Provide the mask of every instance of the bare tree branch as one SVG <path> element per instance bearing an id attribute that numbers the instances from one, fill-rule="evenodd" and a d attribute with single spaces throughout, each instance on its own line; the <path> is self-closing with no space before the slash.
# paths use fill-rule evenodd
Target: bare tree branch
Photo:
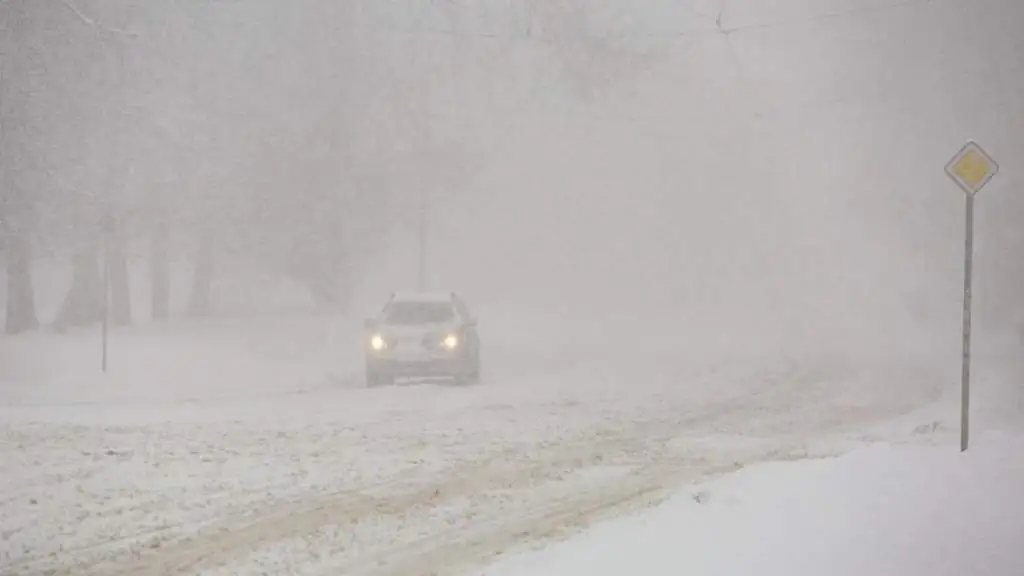
<path id="1" fill-rule="evenodd" d="M 137 33 L 126 30 L 111 27 L 101 23 L 87 16 L 77 7 L 73 4 L 71 0 L 62 0 L 63 4 L 79 18 L 83 23 L 96 29 L 111 35 L 116 35 L 132 37 L 134 38 L 139 36 Z"/>

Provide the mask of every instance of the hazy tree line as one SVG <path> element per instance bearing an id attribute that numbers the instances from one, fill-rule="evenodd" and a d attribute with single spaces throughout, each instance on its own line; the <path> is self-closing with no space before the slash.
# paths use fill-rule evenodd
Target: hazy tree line
<path id="1" fill-rule="evenodd" d="M 148 265 L 151 318 L 159 320 L 180 312 L 198 315 L 211 313 L 211 286 L 227 262 L 242 261 L 300 282 L 323 305 L 342 307 L 360 261 L 372 256 L 377 237 L 412 208 L 415 184 L 432 180 L 454 188 L 473 170 L 498 118 L 515 118 L 518 106 L 531 106 L 552 92 L 580 101 L 604 95 L 658 58 L 592 21 L 602 4 L 581 0 L 523 0 L 465 3 L 431 0 L 389 2 L 320 0 L 147 2 L 128 0 L 0 0 L 0 254 L 7 272 L 6 330 L 14 334 L 53 322 L 58 327 L 91 324 L 101 315 L 103 266 L 110 270 L 112 318 L 122 324 L 133 320 L 129 259 Z M 1019 195 L 999 199 L 1000 236 L 987 243 L 999 256 L 998 298 L 1024 302 L 1018 219 L 1024 202 Z M 32 275 L 34 262 L 44 257 L 66 262 L 73 278 L 56 317 L 39 318 Z M 181 311 L 172 307 L 172 265 L 183 262 L 193 273 Z M 708 14 L 709 42 L 727 38 Z"/>
<path id="2" fill-rule="evenodd" d="M 31 265 L 41 255 L 67 260 L 73 279 L 53 324 L 58 328 L 96 323 L 103 309 L 103 274 L 109 270 L 111 318 L 121 324 L 132 322 L 128 256 L 142 254 L 149 268 L 152 319 L 171 316 L 171 259 L 188 261 L 193 275 L 185 313 L 201 315 L 211 312 L 210 288 L 224 259 L 243 259 L 300 281 L 322 304 L 343 306 L 355 261 L 371 248 L 356 241 L 364 230 L 385 228 L 405 196 L 396 166 L 406 164 L 429 170 L 472 163 L 470 149 L 457 143 L 473 137 L 431 117 L 432 102 L 452 101 L 450 79 L 470 77 L 497 94 L 530 96 L 535 69 L 517 76 L 506 69 L 517 46 L 560 55 L 549 63 L 551 74 L 577 73 L 576 88 L 601 84 L 588 58 L 608 51 L 588 34 L 581 3 L 525 0 L 479 10 L 445 2 L 415 2 L 393 15 L 371 9 L 373 3 L 302 0 L 291 2 L 132 2 L 125 0 L 1 0 L 0 5 L 0 237 L 7 273 L 6 332 L 16 333 L 39 328 Z M 499 108 L 508 104 L 476 95 L 478 103 Z M 474 51 L 462 51 L 459 43 L 473 43 Z"/>

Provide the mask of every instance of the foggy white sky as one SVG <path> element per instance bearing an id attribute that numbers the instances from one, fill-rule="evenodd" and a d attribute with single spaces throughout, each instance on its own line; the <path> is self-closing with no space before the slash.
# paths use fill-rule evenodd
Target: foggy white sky
<path id="1" fill-rule="evenodd" d="M 22 186 L 76 194 L 77 201 L 53 203 L 48 224 L 74 221 L 93 199 L 134 198 L 143 215 L 170 209 L 233 226 L 236 243 L 310 234 L 305 218 L 337 219 L 354 254 L 361 306 L 379 303 L 382 294 L 415 282 L 415 204 L 421 191 L 430 197 L 430 275 L 436 288 L 457 288 L 482 306 L 593 325 L 595 334 L 656 324 L 675 327 L 658 345 L 767 348 L 883 349 L 890 344 L 956 349 L 958 339 L 963 197 L 942 172 L 943 165 L 967 138 L 976 138 L 1002 163 L 1002 172 L 979 201 L 978 307 L 983 319 L 1004 319 L 1024 272 L 1011 239 L 1017 226 L 1024 89 L 1024 4 L 1011 0 L 724 0 L 538 3 L 532 20 L 524 8 L 510 16 L 507 2 L 464 4 L 412 2 L 327 3 L 316 0 L 164 6 L 81 0 L 77 5 L 103 28 L 123 28 L 138 35 L 130 38 L 91 27 L 69 11 L 50 11 L 34 37 L 36 61 L 23 60 L 20 78 L 32 78 L 32 110 L 45 121 L 34 141 L 51 168 L 17 176 Z M 346 209 L 315 203 L 340 194 Z"/>
<path id="2" fill-rule="evenodd" d="M 958 341 L 962 223 L 962 194 L 942 173 L 943 165 L 967 138 L 976 138 L 1003 161 L 1003 174 L 985 192 L 980 225 L 979 286 L 994 286 L 1001 233 L 992 215 L 1011 193 L 1018 177 L 1011 159 L 1021 151 L 1019 95 L 1024 74 L 1019 27 L 1022 9 L 1014 2 L 938 0 L 882 9 L 892 2 L 739 2 L 726 2 L 721 25 L 744 29 L 731 34 L 699 33 L 672 39 L 665 31 L 714 29 L 718 3 L 632 3 L 630 14 L 609 14 L 605 27 L 644 37 L 653 55 L 596 99 L 582 105 L 549 95 L 544 104 L 491 123 L 486 139 L 495 144 L 473 178 L 457 186 L 467 204 L 435 206 L 431 256 L 435 277 L 488 301 L 535 306 L 609 329 L 616 323 L 676 325 L 672 345 L 688 339 L 756 348 L 780 346 L 802 353 L 809 346 L 879 349 L 892 345 L 955 349 Z M 403 237 L 397 250 L 412 258 L 410 237 Z M 991 318 L 997 306 L 980 296 L 979 305 Z M 395 264 L 397 279 L 408 259 Z"/>

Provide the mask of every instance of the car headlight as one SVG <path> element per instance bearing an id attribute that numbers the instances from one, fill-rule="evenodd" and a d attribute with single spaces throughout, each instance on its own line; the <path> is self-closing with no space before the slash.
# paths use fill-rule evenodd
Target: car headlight
<path id="1" fill-rule="evenodd" d="M 456 334 L 448 334 L 442 341 L 442 346 L 450 350 L 457 348 L 459 344 L 459 340 Z"/>
<path id="2" fill-rule="evenodd" d="M 387 348 L 386 342 L 382 336 L 378 334 L 374 334 L 370 340 L 370 344 L 371 348 L 375 351 L 382 351 Z"/>

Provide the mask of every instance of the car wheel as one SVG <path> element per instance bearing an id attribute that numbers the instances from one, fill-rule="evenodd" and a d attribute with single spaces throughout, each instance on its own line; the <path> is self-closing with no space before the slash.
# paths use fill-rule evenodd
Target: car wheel
<path id="1" fill-rule="evenodd" d="M 464 378 L 464 384 L 479 384 L 481 381 L 481 371 L 479 353 L 477 352 L 470 364 L 469 370 Z"/>
<path id="2" fill-rule="evenodd" d="M 480 383 L 481 379 L 481 367 L 479 357 L 477 357 L 475 361 L 473 370 L 472 375 L 472 380 L 476 383 Z"/>

